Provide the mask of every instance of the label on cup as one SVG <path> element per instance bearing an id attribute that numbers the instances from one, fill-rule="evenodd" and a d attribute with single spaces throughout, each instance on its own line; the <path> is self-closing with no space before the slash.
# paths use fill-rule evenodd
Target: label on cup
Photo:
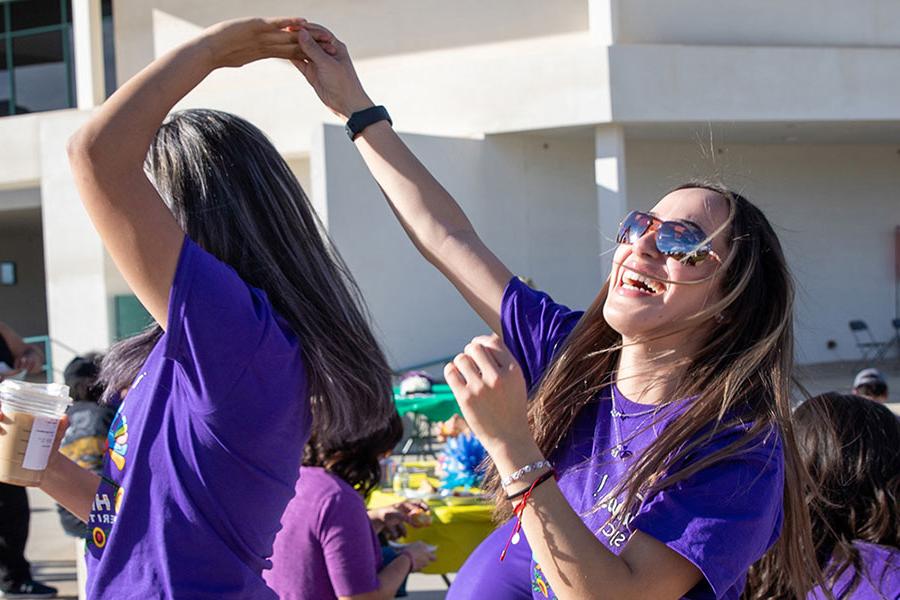
<path id="1" fill-rule="evenodd" d="M 57 430 L 58 420 L 45 417 L 35 417 L 33 422 L 28 444 L 26 450 L 21 468 L 33 470 L 43 470 L 46 468 Z"/>

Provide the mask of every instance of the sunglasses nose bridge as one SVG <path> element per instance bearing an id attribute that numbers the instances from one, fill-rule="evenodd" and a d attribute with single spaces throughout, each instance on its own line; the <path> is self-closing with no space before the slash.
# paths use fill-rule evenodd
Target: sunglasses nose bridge
<path id="1" fill-rule="evenodd" d="M 657 244 L 658 226 L 654 223 L 649 226 L 639 237 L 632 242 L 633 251 L 641 255 L 653 257 L 659 256 L 660 254 Z"/>

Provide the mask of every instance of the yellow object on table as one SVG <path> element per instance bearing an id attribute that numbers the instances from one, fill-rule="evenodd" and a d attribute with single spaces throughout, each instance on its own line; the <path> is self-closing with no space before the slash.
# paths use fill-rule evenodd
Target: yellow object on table
<path id="1" fill-rule="evenodd" d="M 436 554 L 437 560 L 421 571 L 430 574 L 443 574 L 457 572 L 467 558 L 483 539 L 492 532 L 495 527 L 491 517 L 494 504 L 483 501 L 471 504 L 449 506 L 443 499 L 427 500 L 432 517 L 432 525 L 420 528 L 407 527 L 407 536 L 400 541 L 404 543 L 420 541 L 437 547 Z M 381 491 L 374 491 L 369 500 L 369 508 L 377 508 L 409 500 L 397 494 Z"/>

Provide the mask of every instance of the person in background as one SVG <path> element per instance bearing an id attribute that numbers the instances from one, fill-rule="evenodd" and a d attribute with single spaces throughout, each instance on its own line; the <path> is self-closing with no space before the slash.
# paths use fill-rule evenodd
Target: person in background
<path id="1" fill-rule="evenodd" d="M 421 569 L 435 559 L 434 553 L 422 542 L 410 543 L 392 558 L 383 557 L 379 534 L 386 538 L 403 535 L 404 531 L 398 524 L 398 520 L 417 525 L 411 517 L 417 506 L 408 503 L 367 513 L 365 500 L 381 479 L 380 458 L 393 449 L 402 438 L 402 421 L 396 413 L 386 428 L 362 439 L 353 439 L 326 431 L 315 431 L 306 448 L 295 495 L 285 511 L 275 543 L 271 570 L 264 573 L 266 581 L 282 600 L 386 600 L 396 596 L 410 573 Z"/>
<path id="2" fill-rule="evenodd" d="M 30 510 L 25 488 L 0 482 L 0 598 L 51 598 L 56 596 L 57 589 L 32 580 L 30 566 L 23 555 L 30 525 Z M 28 374 L 38 374 L 43 370 L 44 360 L 42 352 L 35 346 L 26 344 L 18 334 L 5 323 L 0 323 L 0 382 L 4 379 L 4 372 L 7 376 L 24 371 Z"/>
<path id="3" fill-rule="evenodd" d="M 816 559 L 824 573 L 826 586 L 836 600 L 900 599 L 900 421 L 888 408 L 859 396 L 829 392 L 806 401 L 793 414 L 801 460 L 820 488 L 808 490 L 806 501 L 810 508 Z M 776 566 L 774 550 L 753 567 L 748 589 L 754 588 L 756 597 L 778 597 L 778 584 L 790 576 Z M 820 600 L 827 597 L 820 586 L 810 593 L 809 600 Z"/>
<path id="4" fill-rule="evenodd" d="M 115 413 L 115 406 L 100 404 L 103 388 L 98 383 L 102 356 L 96 352 L 74 358 L 64 369 L 64 382 L 69 387 L 73 405 L 67 410 L 68 426 L 61 442 L 59 450 L 68 458 L 83 468 L 99 474 L 102 470 L 104 456 L 108 449 L 107 435 Z M 80 519 L 61 506 L 57 505 L 62 526 L 68 535 L 84 539 L 88 538 L 88 528 Z"/>
<path id="5" fill-rule="evenodd" d="M 882 372 L 874 368 L 866 368 L 859 372 L 854 379 L 853 388 L 853 394 L 864 397 L 877 402 L 884 403 L 888 401 L 889 392 L 887 382 Z"/>

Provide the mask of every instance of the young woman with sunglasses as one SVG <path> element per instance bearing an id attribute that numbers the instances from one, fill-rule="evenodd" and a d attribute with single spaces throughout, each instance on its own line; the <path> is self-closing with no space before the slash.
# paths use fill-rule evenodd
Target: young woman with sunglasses
<path id="1" fill-rule="evenodd" d="M 322 37 L 324 29 L 311 25 L 297 33 L 307 59 L 296 63 L 324 103 L 356 131 L 355 143 L 405 230 L 421 253 L 449 279 L 497 335 L 473 340 L 444 371 L 467 419 L 494 461 L 490 480 L 500 501 L 499 514 L 512 517 L 473 554 L 454 582 L 449 598 L 509 598 L 527 594 L 539 598 L 738 598 L 743 591 L 748 568 L 777 542 L 792 591 L 801 596 L 811 587 L 816 562 L 802 550 L 810 547 L 809 522 L 799 487 L 802 477 L 790 423 L 789 389 L 792 355 L 792 284 L 777 237 L 761 212 L 744 198 L 716 185 L 687 184 L 664 196 L 649 213 L 632 213 L 624 217 L 610 276 L 587 311 L 573 311 L 521 283 L 483 243 L 455 201 L 421 165 L 374 107 L 355 74 L 345 46 L 332 38 L 336 53 L 321 52 L 310 33 Z"/>

